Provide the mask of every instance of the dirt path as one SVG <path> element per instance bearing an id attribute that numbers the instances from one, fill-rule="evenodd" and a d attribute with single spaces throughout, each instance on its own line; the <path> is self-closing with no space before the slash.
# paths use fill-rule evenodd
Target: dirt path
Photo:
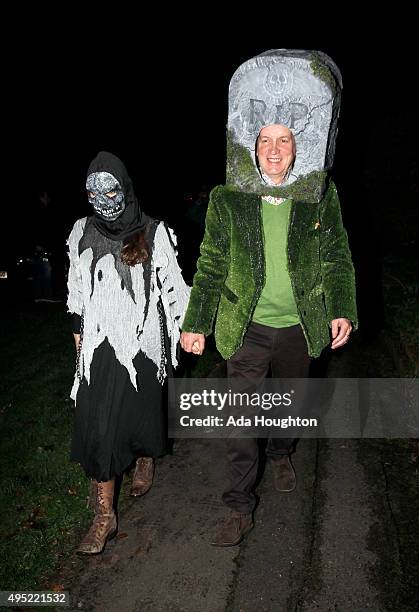
<path id="1" fill-rule="evenodd" d="M 144 498 L 130 501 L 120 517 L 120 533 L 117 539 L 109 543 L 104 554 L 93 559 L 72 559 L 71 610 L 161 612 L 219 612 L 227 610 L 237 612 L 337 610 L 380 610 L 375 603 L 375 594 L 368 583 L 368 566 L 375 561 L 366 549 L 365 540 L 371 518 L 368 509 L 368 491 L 362 480 L 361 468 L 357 465 L 355 448 L 347 442 L 333 444 L 329 451 L 325 441 L 300 440 L 294 460 L 299 479 L 297 490 L 291 494 L 277 494 L 272 487 L 269 464 L 258 490 L 260 503 L 255 514 L 255 528 L 240 547 L 217 549 L 209 545 L 210 537 L 225 514 L 219 497 L 224 485 L 222 440 L 183 440 L 176 443 L 175 454 L 158 462 L 155 484 Z"/>

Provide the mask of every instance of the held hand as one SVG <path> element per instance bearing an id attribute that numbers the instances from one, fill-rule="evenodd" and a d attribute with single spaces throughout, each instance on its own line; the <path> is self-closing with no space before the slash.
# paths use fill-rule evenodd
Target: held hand
<path id="1" fill-rule="evenodd" d="M 183 349 L 187 352 L 191 352 L 197 355 L 202 355 L 205 347 L 205 335 L 201 334 L 189 332 L 182 332 L 181 335 L 180 342 Z"/>
<path id="2" fill-rule="evenodd" d="M 352 324 L 348 319 L 344 318 L 340 318 L 332 320 L 331 325 L 332 341 L 331 348 L 334 349 L 338 348 L 344 345 L 348 342 L 349 337 L 352 330 Z"/>
<path id="3" fill-rule="evenodd" d="M 78 350 L 80 343 L 80 334 L 77 334 L 73 333 L 75 343 L 76 351 Z"/>

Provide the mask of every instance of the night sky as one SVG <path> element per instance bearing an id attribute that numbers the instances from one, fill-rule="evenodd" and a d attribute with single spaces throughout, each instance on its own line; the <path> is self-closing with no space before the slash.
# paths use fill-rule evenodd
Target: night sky
<path id="1" fill-rule="evenodd" d="M 92 21 L 91 30 L 85 25 L 83 31 L 63 34 L 60 28 L 39 31 L 10 72 L 7 124 L 11 137 L 12 181 L 18 185 L 16 202 L 27 221 L 22 230 L 25 240 L 31 241 L 31 218 L 36 210 L 40 192 L 48 191 L 66 233 L 76 218 L 89 213 L 84 190 L 86 170 L 90 161 L 99 150 L 109 150 L 122 158 L 133 178 L 137 194 L 145 210 L 156 217 L 175 220 L 185 193 L 197 190 L 202 183 L 212 186 L 224 181 L 228 83 L 237 67 L 252 56 L 272 48 L 319 49 L 329 54 L 339 67 L 343 77 L 342 107 L 334 173 L 349 226 L 354 225 L 355 206 L 362 206 L 360 195 L 367 181 L 386 184 L 388 198 L 400 192 L 399 182 L 410 176 L 415 144 L 416 104 L 412 94 L 413 41 L 399 36 L 398 43 L 384 35 L 379 43 L 358 32 L 343 40 L 338 31 L 303 35 L 254 33 L 251 28 L 233 39 L 215 30 L 205 33 L 194 27 L 159 37 L 150 23 L 162 60 L 158 60 L 156 52 L 145 44 L 141 35 L 106 39 L 111 32 L 101 32 Z M 394 184 L 391 179 L 394 167 L 404 175 Z M 6 213 L 6 218 L 15 214 L 14 207 Z"/>

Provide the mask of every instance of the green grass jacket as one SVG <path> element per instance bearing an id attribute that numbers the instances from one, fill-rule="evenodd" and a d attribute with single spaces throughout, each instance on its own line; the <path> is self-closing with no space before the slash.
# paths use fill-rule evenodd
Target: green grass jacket
<path id="1" fill-rule="evenodd" d="M 240 347 L 265 282 L 264 244 L 260 195 L 240 192 L 229 186 L 218 186 L 212 191 L 206 219 L 206 228 L 189 303 L 182 330 L 210 335 L 215 317 L 215 336 L 217 349 L 225 359 L 230 358 Z M 288 269 L 302 328 L 307 342 L 309 355 L 316 358 L 330 342 L 330 323 L 333 319 L 343 317 L 350 319 L 355 330 L 357 325 L 354 270 L 349 249 L 346 231 L 343 226 L 338 195 L 334 184 L 330 182 L 323 198 L 319 203 L 292 201 L 287 244 Z"/>

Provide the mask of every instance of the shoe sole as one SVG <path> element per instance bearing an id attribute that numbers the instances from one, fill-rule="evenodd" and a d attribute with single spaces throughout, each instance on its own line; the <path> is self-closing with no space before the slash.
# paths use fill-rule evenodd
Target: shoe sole
<path id="1" fill-rule="evenodd" d="M 242 533 L 239 538 L 239 539 L 231 543 L 219 543 L 211 542 L 212 547 L 213 546 L 220 547 L 230 547 L 235 546 L 241 543 L 244 537 L 253 529 L 255 523 L 251 523 L 248 528 L 242 532 Z"/>
<path id="2" fill-rule="evenodd" d="M 107 537 L 104 544 L 102 549 L 100 551 L 96 552 L 92 552 L 76 551 L 77 555 L 84 557 L 85 556 L 95 556 L 103 553 L 107 543 L 114 538 L 115 538 L 118 532 L 118 529 L 115 529 L 113 533 L 112 531 Z"/>
<path id="3" fill-rule="evenodd" d="M 150 485 L 150 486 L 147 490 L 142 493 L 137 493 L 130 491 L 130 497 L 139 497 L 143 496 L 147 494 L 151 488 L 152 485 Z"/>
<path id="4" fill-rule="evenodd" d="M 284 492 L 289 493 L 287 492 L 292 492 L 296 489 L 296 485 L 294 485 L 294 487 L 290 489 L 280 489 L 276 487 L 274 487 L 277 492 L 282 492 L 280 493 Z"/>

